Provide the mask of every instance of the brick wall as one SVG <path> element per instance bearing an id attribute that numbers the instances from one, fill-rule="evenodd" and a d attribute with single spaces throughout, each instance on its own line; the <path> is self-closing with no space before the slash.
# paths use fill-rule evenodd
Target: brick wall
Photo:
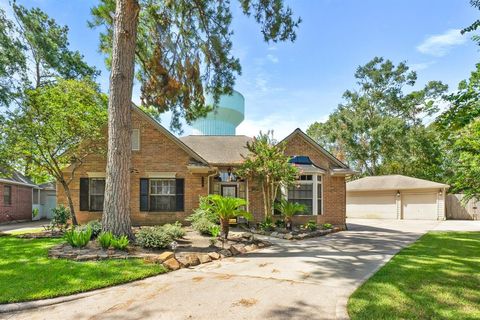
<path id="1" fill-rule="evenodd" d="M 191 157 L 171 139 L 157 129 L 151 122 L 147 121 L 136 112 L 132 112 L 133 128 L 140 129 L 140 150 L 132 152 L 131 194 L 131 201 L 130 205 L 132 224 L 137 225 L 154 225 L 183 220 L 187 216 L 198 206 L 199 196 L 207 194 L 207 186 L 206 173 L 202 187 L 202 174 L 193 174 L 188 171 L 187 166 Z M 176 178 L 185 178 L 185 210 L 181 212 L 148 212 L 140 211 L 139 205 L 140 185 L 140 178 L 148 178 L 147 172 L 176 172 Z M 97 155 L 91 155 L 75 172 L 75 177 L 70 185 L 77 217 L 80 223 L 84 223 L 90 220 L 101 219 L 102 212 L 79 211 L 79 178 L 83 177 L 88 178 L 88 172 L 105 172 L 106 165 L 105 156 Z M 57 203 L 67 205 L 65 194 L 61 185 L 57 185 Z"/>
<path id="2" fill-rule="evenodd" d="M 31 221 L 32 217 L 32 188 L 25 186 L 10 184 L 7 186 L 11 186 L 12 198 L 11 205 L 4 204 L 4 187 L 6 184 L 0 182 L 0 223 L 16 221 L 24 221 L 26 220 Z"/>

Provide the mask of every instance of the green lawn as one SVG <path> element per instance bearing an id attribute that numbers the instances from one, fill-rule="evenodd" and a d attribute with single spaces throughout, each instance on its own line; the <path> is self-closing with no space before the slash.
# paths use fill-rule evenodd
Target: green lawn
<path id="1" fill-rule="evenodd" d="M 50 259 L 46 257 L 49 248 L 63 241 L 62 239 L 22 239 L 4 235 L 0 240 L 0 303 L 8 303 L 55 297 L 109 286 L 127 282 L 166 272 L 165 268 L 161 265 L 155 264 L 148 264 L 139 259 L 117 260 L 109 260 L 90 262 L 77 262 L 64 259 Z"/>
<path id="2" fill-rule="evenodd" d="M 480 319 L 480 232 L 432 232 L 425 235 L 412 245 L 404 249 L 395 256 L 351 296 L 348 303 L 348 312 L 352 319 Z"/>

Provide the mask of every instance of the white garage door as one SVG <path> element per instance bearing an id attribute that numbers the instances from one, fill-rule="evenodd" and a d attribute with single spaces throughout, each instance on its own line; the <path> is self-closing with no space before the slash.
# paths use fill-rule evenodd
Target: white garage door
<path id="1" fill-rule="evenodd" d="M 437 220 L 438 216 L 437 193 L 418 193 L 406 194 L 402 194 L 403 219 L 410 220 L 410 219 L 423 220 Z"/>
<path id="2" fill-rule="evenodd" d="M 397 215 L 395 194 L 390 193 L 388 194 L 373 194 L 369 192 L 367 193 L 355 193 L 347 195 L 347 217 L 350 218 L 385 219 L 397 219 Z"/>

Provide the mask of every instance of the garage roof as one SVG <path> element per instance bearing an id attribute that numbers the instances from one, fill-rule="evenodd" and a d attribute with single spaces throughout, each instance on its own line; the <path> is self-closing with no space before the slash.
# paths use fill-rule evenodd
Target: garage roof
<path id="1" fill-rule="evenodd" d="M 395 190 L 418 189 L 426 189 L 445 188 L 449 188 L 449 185 L 421 179 L 400 175 L 384 175 L 382 176 L 374 176 L 366 177 L 353 181 L 347 183 L 346 186 L 347 191 L 367 191 L 374 190 L 378 191 L 383 190 Z"/>

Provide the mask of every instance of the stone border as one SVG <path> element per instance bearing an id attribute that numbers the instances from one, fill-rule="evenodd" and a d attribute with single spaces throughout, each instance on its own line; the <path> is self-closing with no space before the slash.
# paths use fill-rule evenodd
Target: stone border
<path id="1" fill-rule="evenodd" d="M 303 230 L 290 232 L 267 231 L 259 230 L 247 230 L 253 234 L 268 236 L 280 239 L 291 240 L 303 240 L 309 238 L 324 236 L 328 234 L 338 232 L 342 230 L 342 229 L 338 227 L 334 227 L 330 229 L 324 229 L 312 231 Z"/>

